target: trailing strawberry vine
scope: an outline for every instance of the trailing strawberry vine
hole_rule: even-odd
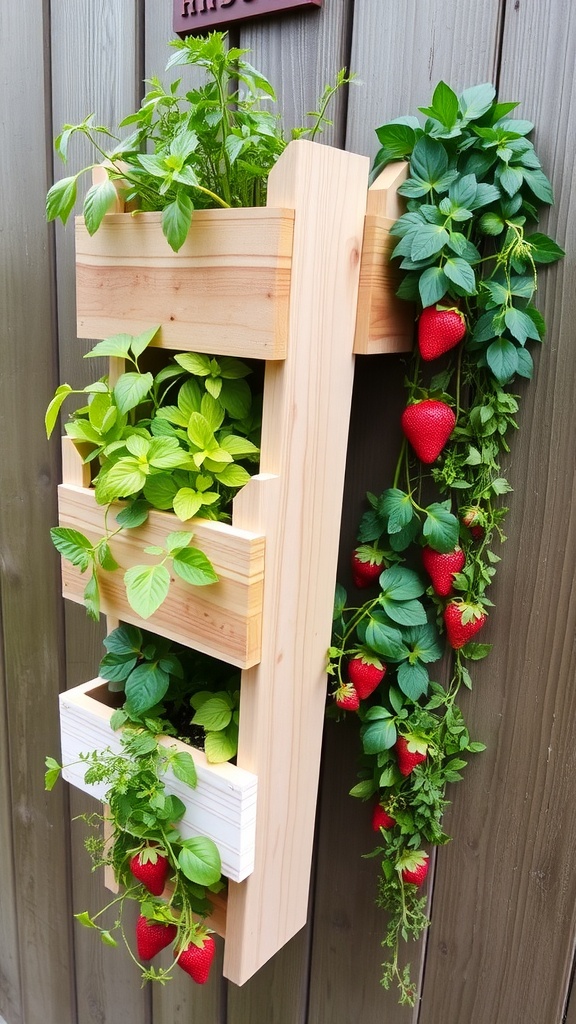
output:
[[[435,91],[423,126],[416,117],[400,118],[376,130],[382,146],[375,160],[374,177],[392,160],[410,160],[409,176],[398,191],[407,199],[407,209],[390,231],[399,240],[392,254],[404,272],[398,295],[418,305],[418,341],[406,382],[407,400],[401,423],[404,436],[391,486],[378,496],[370,494],[351,562],[355,590],[370,589],[369,600],[350,603],[342,586],[337,587],[334,636],[328,670],[334,681],[330,714],[356,713],[363,751],[359,778],[350,795],[374,802],[372,823],[379,842],[372,855],[382,862],[377,902],[388,914],[382,985],[397,984],[400,1004],[414,1005],[418,992],[401,952],[402,941],[418,938],[429,923],[420,889],[429,868],[429,848],[450,841],[442,827],[447,785],[460,780],[469,754],[484,750],[484,744],[472,740],[457,700],[463,688],[472,687],[471,665],[489,654],[492,646],[474,639],[485,626],[492,603],[487,593],[500,559],[493,547],[505,540],[502,528],[507,511],[501,497],[511,490],[501,468],[516,421],[520,398],[510,390],[517,377],[531,378],[534,364],[526,342],[543,340],[546,324],[533,303],[538,265],[552,263],[564,254],[551,238],[532,229],[540,205],[553,203],[552,190],[529,139],[532,123],[508,117],[517,104],[498,102],[491,84],[474,86],[458,96],[442,81]],[[430,364],[441,357],[440,371],[430,374]],[[452,651],[451,668],[444,655]]]

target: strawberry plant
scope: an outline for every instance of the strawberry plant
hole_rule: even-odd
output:
[[[489,630],[489,588],[496,572],[506,512],[501,498],[511,490],[502,468],[519,409],[518,378],[531,378],[534,364],[528,343],[542,341],[546,324],[534,303],[538,269],[562,257],[563,251],[551,238],[535,229],[539,206],[553,203],[552,189],[529,139],[533,124],[509,116],[518,103],[497,101],[494,86],[483,83],[458,95],[442,81],[436,88],[423,125],[417,117],[402,117],[376,130],[381,146],[374,165],[375,176],[391,160],[410,160],[409,176],[398,191],[407,199],[406,210],[390,230],[398,240],[392,255],[404,273],[398,295],[416,304],[418,315],[417,343],[406,382],[408,403],[402,417],[403,440],[392,484],[380,496],[368,494],[369,507],[361,520],[353,563],[355,588],[365,590],[356,603],[338,586],[329,670],[334,680],[332,714],[353,713],[358,718],[362,748],[360,779],[350,794],[373,803],[373,827],[381,834],[374,855],[382,861],[377,903],[388,913],[383,986],[398,985],[400,1003],[414,1005],[418,992],[400,953],[401,940],[418,937],[429,924],[422,890],[429,864],[429,848],[449,841],[442,827],[447,785],[460,780],[469,755],[485,748],[471,738],[457,700],[461,691],[472,686],[471,666],[489,654],[492,645],[476,641],[481,630]],[[366,665],[379,665],[386,672],[375,686],[358,693],[357,661],[360,651]],[[446,653],[452,658],[446,682]]]
[[[165,982],[171,979],[174,966],[195,965],[199,956],[189,953],[182,962],[183,951],[205,950],[198,966],[188,972],[198,983],[206,983],[213,954],[213,941],[202,921],[211,911],[210,895],[222,890],[220,855],[216,845],[206,837],[182,838],[177,826],[186,809],[179,798],[166,792],[163,776],[169,767],[177,778],[192,787],[196,787],[196,771],[192,755],[162,746],[148,728],[129,724],[123,731],[121,752],[115,755],[109,748],[79,756],[86,767],[85,778],[88,783],[106,783],[106,806],[101,813],[83,815],[82,819],[95,831],[84,841],[95,867],[110,865],[121,888],[120,894],[95,915],[85,911],[74,915],[81,925],[98,931],[104,944],[118,945],[117,932],[140,970],[143,980]],[[126,933],[122,916],[127,901],[137,901],[140,911],[135,934],[136,954],[132,936]],[[150,966],[149,961],[168,945],[173,945],[173,961],[167,969]],[[46,788],[51,791],[63,768],[52,758],[46,758]],[[110,927],[98,923],[112,908],[116,918]],[[100,829],[105,820],[112,838],[105,841]]]
[[[105,214],[116,203],[118,185],[124,199],[141,211],[162,210],[162,229],[169,245],[178,252],[188,233],[194,208],[256,206],[265,205],[267,175],[287,144],[277,114],[265,108],[277,98],[270,82],[244,59],[247,50],[226,47],[226,34],[214,32],[206,36],[171,40],[170,45],[176,50],[166,67],[193,65],[206,73],[205,84],[181,94],[179,80],[165,88],[157,77],[152,78],[139,110],[125,118],[118,127],[133,129],[123,141],[107,127],[95,124],[93,115],[76,125],[65,124],[55,143],[57,153],[65,163],[71,138],[79,134],[88,139],[107,171],[107,178],[89,189],[82,205],[86,226],[91,235],[98,229]],[[48,192],[46,206],[48,220],[61,219],[65,224],[77,200],[77,180],[95,164],[56,182]],[[343,69],[324,91],[309,127],[294,129],[292,137],[314,139],[329,122],[325,113],[335,92],[352,80]],[[115,144],[109,149],[104,148],[110,138]]]
[[[62,556],[90,575],[83,597],[88,614],[97,620],[100,609],[98,571],[113,571],[119,568],[109,544],[117,533],[143,525],[151,508],[173,512],[183,524],[196,516],[226,520],[234,493],[247,482],[257,466],[260,419],[259,404],[245,379],[253,370],[240,359],[191,353],[177,354],[155,374],[141,366],[141,359],[159,328],[153,328],[136,337],[121,334],[97,343],[86,357],[109,356],[125,360],[131,367],[121,374],[114,385],[105,377],[76,392],[67,384],[60,385],[46,412],[46,432],[50,437],[64,402],[71,393],[86,396],[88,404],[75,411],[64,427],[68,436],[88,450],[83,460],[97,466],[93,479],[95,502],[106,507],[106,533],[95,544],[78,530],[58,526],[51,531],[53,543]],[[193,531],[175,530],[167,535],[165,545],[144,549],[159,559],[156,563],[132,566],[124,573],[127,601],[140,617],[149,618],[165,600],[170,586],[170,565],[177,576],[192,586],[206,586],[219,579],[207,555],[192,545]],[[126,502],[111,525],[107,522],[110,506],[119,500]]]

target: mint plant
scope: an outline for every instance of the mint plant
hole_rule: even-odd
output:
[[[472,738],[458,704],[459,693],[472,686],[472,665],[489,654],[492,646],[475,639],[494,613],[488,591],[496,572],[506,513],[501,499],[511,490],[503,469],[519,409],[517,378],[531,378],[534,364],[527,344],[544,339],[545,321],[534,303],[538,270],[564,255],[554,240],[535,229],[539,206],[553,203],[552,189],[529,139],[533,124],[509,116],[518,103],[498,101],[492,84],[467,89],[459,96],[442,81],[436,88],[423,125],[417,117],[401,117],[377,129],[381,147],[375,161],[374,176],[393,159],[410,160],[409,177],[398,191],[407,199],[407,209],[390,230],[399,240],[392,254],[404,273],[398,295],[417,304],[418,340],[406,382],[407,405],[402,416],[403,441],[391,485],[380,496],[368,494],[368,508],[361,521],[352,564],[356,589],[371,588],[369,600],[350,600],[338,586],[329,671],[334,681],[332,714],[357,713],[362,751],[360,778],[350,794],[373,803],[373,826],[379,840],[373,855],[382,862],[377,902],[389,915],[383,945],[390,951],[381,980],[386,989],[396,983],[401,1004],[414,1005],[418,992],[400,953],[401,942],[419,936],[427,926],[426,901],[419,892],[430,862],[427,848],[450,841],[442,826],[448,784],[459,781],[470,755],[485,748]],[[448,683],[442,682],[449,654]]]
[[[188,234],[194,209],[210,207],[244,207],[265,205],[267,175],[287,144],[278,115],[265,107],[277,99],[270,81],[243,59],[248,50],[225,47],[226,34],[216,32],[203,37],[189,37],[170,41],[175,51],[166,68],[188,65],[200,67],[206,72],[206,84],[181,94],[179,79],[166,89],[156,76],[148,81],[149,89],[138,111],[123,119],[118,128],[131,127],[132,133],[122,141],[107,127],[95,124],[92,115],[75,125],[66,124],[54,143],[57,153],[65,163],[71,138],[78,133],[87,138],[107,170],[107,179],[89,188],[83,206],[86,227],[92,235],[117,198],[117,185],[126,200],[142,211],[162,210],[162,228],[169,245],[177,252]],[[48,193],[46,207],[48,221],[59,217],[65,224],[77,200],[77,180],[95,164],[55,183]],[[316,110],[310,114],[311,125],[293,130],[293,137],[315,138],[329,122],[325,113],[334,94],[353,79],[342,70],[324,91]],[[104,148],[110,138],[116,143],[111,149]]]
[[[63,404],[70,394],[86,395],[88,404],[75,411],[64,429],[72,440],[89,449],[84,461],[98,465],[93,480],[96,503],[106,506],[105,535],[94,544],[78,530],[58,526],[50,532],[57,550],[83,572],[91,571],[83,597],[89,616],[99,618],[98,572],[119,569],[110,545],[117,533],[141,526],[147,521],[149,509],[171,510],[183,524],[196,517],[226,520],[234,493],[248,481],[257,464],[260,423],[259,401],[254,402],[246,377],[252,372],[247,364],[230,356],[217,358],[193,353],[177,354],[155,374],[141,367],[141,359],[158,329],[153,328],[136,337],[123,334],[98,342],[86,357],[107,356],[120,358],[133,368],[121,373],[113,387],[105,377],[76,392],[66,383],[58,388],[46,414],[46,432],[50,438]],[[146,546],[145,553],[158,557],[157,563],[132,566],[124,574],[127,600],[136,613],[146,619],[155,612],[169,594],[170,570],[191,586],[205,586],[217,581],[217,576],[207,556],[191,544],[194,534],[188,530],[174,530],[167,535],[164,546]],[[111,505],[120,499],[126,502],[112,524],[107,521]]]
[[[112,714],[111,727],[117,729],[128,723],[146,728],[153,734],[174,735],[189,742],[191,728],[202,733],[202,744],[208,761],[215,763],[231,760],[237,754],[240,686],[240,672],[223,662],[130,625],[123,625],[110,632],[103,642],[107,652],[100,662],[98,675],[107,681],[110,692],[124,693],[124,704]]]

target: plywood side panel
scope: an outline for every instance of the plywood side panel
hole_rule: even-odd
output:
[[[374,156],[379,146],[374,129],[386,121],[404,114],[414,114],[419,106],[428,105],[435,84],[442,79],[457,89],[494,79],[497,65],[499,26],[503,0],[453,0],[422,2],[418,0],[363,0],[355,4],[351,64],[362,84],[350,91],[347,119],[346,147],[353,151]]]
[[[548,231],[570,250],[566,261],[542,276],[537,302],[550,326],[532,384],[513,388],[522,394],[520,428],[506,474],[514,488],[499,574],[492,596],[497,603],[484,637],[496,645],[489,659],[475,670],[475,688],[465,712],[489,750],[478,758],[459,792],[446,825],[459,839],[439,856],[421,1024],[435,1024],[439,1020],[465,1020],[471,1024],[500,1024],[519,1019],[558,1024],[562,1020],[569,983],[576,922],[576,879],[573,869],[576,823],[573,793],[576,739],[574,563],[576,559],[574,393],[576,378],[572,327],[576,313],[574,123],[576,95],[570,59],[576,42],[576,14],[571,6],[555,0],[545,6],[529,1],[507,7],[500,92],[501,99],[523,99],[517,115],[536,122],[535,145],[548,174],[552,173],[557,205],[548,218]]]

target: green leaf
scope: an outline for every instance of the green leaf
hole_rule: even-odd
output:
[[[505,324],[512,335],[523,346],[527,339],[540,340],[540,335],[531,317],[523,311],[512,306],[507,309],[505,315]]]
[[[537,232],[525,237],[524,241],[530,244],[532,248],[532,257],[536,263],[547,264],[552,263],[565,256],[564,250],[552,239],[548,236],[542,233]]]
[[[173,557],[173,567],[176,574],[186,582],[194,586],[203,586],[218,582],[218,576],[206,555],[197,548],[185,548]]]
[[[490,108],[494,100],[496,93],[494,86],[490,83],[485,83],[468,88],[464,91],[459,98],[460,111],[466,120],[476,120],[483,116]]]
[[[440,503],[434,503],[426,508],[426,517],[423,527],[423,535],[430,547],[441,553],[447,553],[451,551],[457,546],[459,535],[459,523],[457,518]]]
[[[144,662],[136,666],[129,676],[125,683],[126,708],[129,714],[137,716],[153,707],[160,702],[167,692],[169,684],[169,675],[165,672],[155,663]]]
[[[414,237],[411,245],[410,256],[413,261],[424,260],[433,255],[440,252],[449,239],[449,235],[446,229],[440,225],[430,224],[424,224]]]
[[[136,528],[142,525],[147,521],[149,513],[149,506],[147,501],[137,500],[130,503],[117,514],[116,519],[117,524],[124,529],[129,529]]]
[[[73,389],[67,384],[59,386],[53,398],[49,404],[45,416],[45,426],[47,438],[50,438],[56,424],[62,404],[69,394],[73,393]]]
[[[530,353],[527,349],[520,349],[518,352],[518,365],[517,372],[519,375],[528,379],[532,379],[534,366],[532,357]]]
[[[452,129],[457,121],[459,105],[458,98],[451,88],[441,80],[437,85],[433,94],[431,106],[427,108],[419,108],[421,112],[428,116],[440,121],[442,125],[448,129]]]
[[[112,572],[119,568],[119,566],[112,554],[109,544],[103,540],[97,545],[96,550],[97,559],[100,566],[106,571]]]
[[[416,141],[416,136],[414,128],[410,125],[403,123],[391,122],[376,129],[376,134],[382,146],[386,150],[387,160],[398,159],[405,159],[410,156]]]
[[[413,517],[414,512],[410,497],[407,493],[397,488],[390,488],[381,495],[378,506],[379,511],[388,519],[387,527],[389,534],[397,533],[410,523]]]
[[[515,195],[521,187],[523,182],[523,172],[515,167],[508,166],[500,173],[500,184],[505,191],[510,196]]]
[[[140,651],[143,640],[142,633],[137,627],[129,625],[122,625],[114,630],[104,638],[103,643],[109,653],[113,653],[118,656],[130,656]]]
[[[131,345],[133,339],[130,334],[122,333],[103,340],[97,343],[89,352],[85,353],[84,358],[99,358],[103,356],[111,356],[121,358],[129,358]]]
[[[194,838],[185,840],[178,856],[178,863],[181,870],[187,879],[200,885],[208,886],[217,882],[221,876],[221,864],[220,855],[216,846],[212,841],[206,837],[199,836]]]
[[[108,946],[116,948],[118,944],[117,940],[113,937],[109,930],[105,929],[100,931],[100,938],[103,943]]]
[[[98,622],[100,614],[100,597],[98,579],[95,571],[93,570],[92,574],[85,587],[83,595],[83,599],[88,616]]]
[[[518,367],[518,351],[515,345],[511,342],[503,338],[499,338],[490,345],[486,352],[486,357],[488,365],[498,383],[503,384],[507,383],[514,375],[517,371]]]
[[[230,760],[237,755],[238,741],[238,727],[233,720],[225,730],[207,733],[205,740],[204,748],[207,759],[211,763],[222,763]]]
[[[444,264],[443,269],[445,274],[448,279],[459,287],[467,295],[474,295],[476,292],[476,277],[473,269],[467,261],[461,258],[456,257],[447,259]]]
[[[92,235],[97,231],[105,215],[114,204],[115,206],[118,196],[117,190],[108,176],[105,180],[97,184],[92,185],[88,191],[84,200],[83,210],[86,227],[89,234]]]
[[[475,661],[481,660],[490,654],[493,645],[489,644],[473,643],[468,643],[461,648],[461,654],[467,659]]]
[[[124,414],[133,409],[147,398],[152,387],[153,383],[153,375],[150,373],[141,374],[136,372],[129,372],[121,375],[114,388],[114,396],[120,412]]]
[[[425,609],[420,602],[416,600],[408,601],[392,601],[384,594],[381,599],[381,604],[389,618],[400,625],[407,626],[419,625],[423,624],[427,621]]]
[[[196,769],[192,755],[184,751],[179,751],[170,755],[170,767],[176,778],[193,788],[197,786],[197,776]]]
[[[163,473],[151,475],[147,477],[144,487],[144,496],[146,505],[151,504],[155,509],[165,510],[172,510],[174,498],[179,489],[177,483],[171,474]]]
[[[131,607],[140,617],[147,619],[158,609],[165,599],[168,593],[170,582],[170,574],[165,565],[141,566],[133,567],[127,570],[124,576],[127,598]]]
[[[205,730],[221,730],[226,728],[231,721],[233,708],[232,703],[227,695],[221,695],[217,694],[205,701],[195,714],[192,720],[193,724],[202,726]]]
[[[60,217],[63,224],[66,224],[68,218],[74,206],[77,196],[77,175],[64,178],[54,184],[50,189],[47,195],[46,202],[46,215],[48,222]]]
[[[182,550],[188,547],[194,537],[194,533],[189,531],[171,531],[166,537],[166,550],[174,554],[178,553]]]
[[[183,522],[195,517],[202,507],[203,503],[202,494],[190,488],[180,488],[174,496],[173,503],[174,510],[179,519]]]
[[[388,719],[381,719],[376,721],[372,721],[363,731],[362,736],[362,741],[364,753],[368,755],[373,755],[378,754],[385,750],[392,748],[397,738],[397,730],[392,720]]]
[[[204,377],[210,375],[211,371],[211,363],[209,355],[188,352],[190,353],[181,353],[174,356],[175,361],[184,369],[192,375]]]
[[[380,577],[380,584],[385,595],[392,601],[404,601],[419,597],[425,592],[426,587],[417,573],[412,570],[397,566],[384,571]]]
[[[411,173],[415,175],[430,187],[438,190],[438,184],[442,182],[448,169],[448,155],[442,144],[436,140],[423,136],[416,144],[413,151],[411,161]],[[444,188],[448,189],[449,181]]]
[[[120,459],[99,473],[95,488],[96,503],[104,505],[119,499],[138,494],[146,482],[147,476],[142,463],[134,457],[127,457]]]
[[[252,402],[252,395],[248,383],[242,379],[232,379],[228,380],[224,380],[219,399],[225,409],[234,420],[242,420],[248,416]]]
[[[137,664],[137,657],[134,653],[122,654],[118,654],[109,652],[101,659],[98,670],[99,676],[109,682],[117,683],[124,682],[132,670]]]
[[[83,572],[88,568],[92,559],[93,545],[83,534],[73,528],[57,527],[50,530],[50,535],[53,543],[60,554]]]
[[[405,695],[415,702],[427,692],[429,680],[429,675],[427,669],[419,662],[412,664],[405,661],[400,664],[397,671],[397,677],[398,685]]]
[[[421,275],[418,284],[419,293],[422,304],[425,308],[440,301],[447,292],[449,285],[448,279],[442,268],[438,267],[430,267]]]
[[[47,770],[45,774],[45,791],[51,791],[58,780],[60,776],[62,769],[58,762],[54,758],[46,757],[45,762]]]
[[[394,661],[400,660],[408,656],[409,652],[404,644],[401,631],[388,624],[378,621],[375,617],[371,617],[366,628],[366,644],[376,653],[387,659]]]
[[[524,168],[522,173],[524,180],[535,196],[544,203],[551,205],[554,201],[552,187],[548,179],[542,170]]]
[[[162,212],[162,229],[168,243],[173,250],[177,252],[182,246],[189,232],[193,213],[193,204],[191,199],[183,190],[179,190],[174,201],[166,205]]]
[[[216,474],[218,482],[228,487],[239,488],[244,486],[250,479],[250,473],[242,466],[235,464],[231,464],[224,467],[224,469]]]

